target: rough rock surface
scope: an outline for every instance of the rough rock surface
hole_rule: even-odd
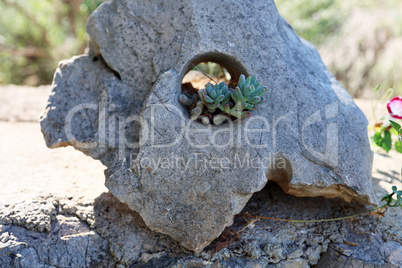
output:
[[[43,197],[36,200],[31,200],[13,204],[1,204],[0,219],[0,267],[108,267],[114,263],[110,255],[108,242],[97,233],[91,229],[89,224],[93,223],[92,203],[71,201],[67,199],[63,200],[52,197]]]
[[[376,202],[371,185],[372,154],[367,137],[367,120],[352,99],[327,70],[314,47],[297,36],[292,29],[279,15],[272,1],[255,1],[251,4],[241,0],[207,1],[183,0],[171,5],[162,0],[144,1],[113,0],[100,6],[89,20],[87,28],[91,38],[89,54],[62,62],[57,70],[48,106],[41,120],[42,129],[48,146],[52,148],[71,145],[103,163],[108,169],[106,173],[106,185],[118,199],[140,214],[147,226],[153,230],[170,235],[188,249],[199,252],[233,222],[233,215],[239,213],[251,196],[264,187],[268,180],[276,181],[286,192],[298,196],[312,196],[336,197],[368,204]],[[240,73],[255,74],[270,88],[268,99],[249,119],[235,122],[234,132],[228,132],[228,124],[209,129],[197,123],[191,124],[189,117],[178,103],[182,78],[192,65],[206,60],[219,62],[236,78]],[[220,148],[228,139],[228,133],[232,133],[234,142]],[[227,158],[229,168],[223,168],[219,160]],[[247,167],[239,166],[245,159]],[[187,125],[187,133],[180,135]],[[211,146],[212,139],[219,146]]]
[[[139,215],[109,193],[104,193],[93,202],[49,196],[7,205],[0,204],[0,267],[7,267],[309,267],[318,263],[318,267],[344,267],[354,265],[358,267],[401,267],[402,235],[402,226],[399,220],[402,215],[401,209],[390,209],[381,220],[367,215],[344,221],[306,224],[261,220],[248,225],[242,217],[236,217],[233,225],[224,232],[231,235],[230,229],[239,233],[239,239],[233,241],[225,247],[219,249],[219,243],[225,243],[225,234],[218,238],[209,246],[199,253],[192,253],[168,236],[149,230]],[[276,184],[271,184],[260,192],[254,194],[242,212],[255,215],[297,219],[326,218],[344,216],[364,210],[363,206],[337,199],[313,198],[299,198],[284,193]]]

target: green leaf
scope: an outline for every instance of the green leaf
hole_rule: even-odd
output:
[[[240,99],[244,99],[244,97],[239,87],[236,87],[235,90],[236,96]]]
[[[376,145],[382,147],[383,139],[380,132],[376,132],[374,135],[374,141]]]
[[[376,85],[378,86],[372,91],[376,92],[381,88],[381,84]]]
[[[392,188],[391,188],[394,193],[397,192],[397,187],[396,186],[392,186]]]
[[[252,97],[248,98],[248,102],[252,103],[250,104],[256,104],[257,103],[262,99],[258,96],[254,96],[256,97]]]
[[[401,125],[391,120],[389,120],[394,129],[396,129],[398,132],[401,128]]]
[[[253,109],[255,108],[255,105],[249,103],[245,103],[244,106],[245,109],[250,109],[248,110]]]
[[[381,147],[388,153],[391,150],[392,146],[392,139],[390,131],[385,131],[384,133],[384,137],[383,142]]]
[[[396,141],[395,144],[395,148],[397,152],[402,153],[402,141]]]
[[[209,95],[213,89],[212,85],[211,84],[207,84],[206,89],[206,90],[208,93]]]
[[[230,97],[231,93],[232,92],[227,92],[225,95],[223,102],[224,101],[228,101]]]
[[[249,84],[255,84],[257,80],[257,76],[255,75],[254,74],[251,78],[251,83]]]
[[[221,89],[222,90],[222,94],[224,94],[224,95],[228,92],[229,92],[228,88],[229,90],[228,86],[226,86]]]
[[[235,91],[231,91],[231,96],[233,100],[237,102],[237,101],[241,101],[240,100],[237,96]]]
[[[242,87],[245,81],[245,77],[242,73],[242,75],[240,75],[238,83],[239,88],[240,87]]]
[[[245,81],[243,85],[243,88],[248,87],[246,86],[250,85],[251,81],[251,77],[248,77]]]
[[[207,103],[214,103],[214,100],[209,97],[210,96],[205,95],[204,98]]]
[[[215,100],[215,102],[220,103],[222,101],[224,101],[222,100],[226,97],[223,95],[218,96]]]
[[[209,95],[210,95],[212,99],[215,99],[217,96],[217,94],[215,90],[212,90]]]
[[[402,207],[402,197],[398,195],[397,197],[397,201],[398,205]]]
[[[247,86],[244,90],[244,96],[249,97],[253,91],[252,87],[253,89],[252,85]]]
[[[386,194],[386,196],[385,194],[381,200],[382,201],[388,202],[387,203],[389,206],[390,202],[392,202],[392,195],[394,194]]]
[[[250,112],[246,111],[233,111],[230,113],[234,116],[238,118],[242,118],[249,117],[251,115]]]
[[[263,87],[264,88],[261,88],[257,90],[252,93],[252,96],[262,96],[267,90],[267,89]]]
[[[265,102],[266,100],[266,98],[264,97],[260,98],[262,99],[256,104],[260,104]]]

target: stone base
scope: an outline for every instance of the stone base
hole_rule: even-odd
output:
[[[264,220],[256,221],[240,232],[247,224],[243,217],[235,217],[235,224],[230,229],[239,233],[239,239],[231,242],[226,248],[216,251],[217,246],[226,244],[222,236],[201,252],[197,254],[188,251],[168,236],[151,231],[147,228],[139,215],[131,210],[109,193],[104,193],[97,198],[94,203],[65,198],[46,197],[14,204],[0,204],[0,267],[112,267],[171,267],[175,265],[186,267],[230,267],[307,267],[318,264],[318,267],[343,267],[351,265],[383,267],[402,267],[402,227],[398,220],[402,215],[398,209],[392,209],[386,213],[386,217],[379,220],[375,217],[366,215],[354,219],[334,222],[301,224]],[[363,206],[336,199],[314,198],[299,198],[283,193],[275,183],[269,183],[262,191],[254,194],[242,212],[254,215],[296,219],[318,219],[345,216],[366,210]],[[229,239],[234,233],[228,231]]]

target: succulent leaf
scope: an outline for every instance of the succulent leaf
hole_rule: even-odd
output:
[[[244,109],[252,110],[256,109],[256,104],[244,103],[246,104],[243,104]]]
[[[256,104],[260,104],[265,102],[266,100],[266,98],[265,97],[261,97],[261,100]]]
[[[223,95],[218,96],[215,100],[215,101],[220,103],[221,102],[224,100],[225,96]]]
[[[234,116],[238,118],[243,118],[248,117],[252,114],[248,111],[233,111],[235,112],[230,113]]]
[[[241,101],[240,100],[237,96],[235,90],[231,91],[231,96],[233,100],[237,102],[237,101]]]
[[[193,121],[198,119],[198,118],[201,114],[202,113],[202,109],[200,107],[196,107],[190,111],[191,116],[191,120],[193,120]]]
[[[261,88],[253,92],[251,96],[260,96],[266,93],[267,89],[265,88]]]
[[[251,80],[250,84],[254,85],[255,83],[256,85],[257,80],[257,76],[255,75],[254,74],[251,78]]]
[[[180,95],[179,100],[184,106],[190,107],[193,103],[193,96],[188,95],[190,94],[184,93]]]
[[[214,103],[214,100],[210,97],[207,95],[205,95],[204,98],[205,102],[208,103]]]
[[[252,104],[254,104],[258,103],[261,99],[261,97],[257,96],[252,97],[248,98],[248,102]]]
[[[207,84],[206,89],[208,93],[209,95],[213,89],[211,84]]]
[[[245,77],[242,73],[242,76],[241,74],[238,82],[238,86],[241,87],[242,87],[245,81]]]
[[[208,95],[210,95],[212,99],[216,99],[217,95],[217,94],[215,90],[212,90],[210,94]]]
[[[243,99],[244,99],[244,97],[239,87],[236,87],[235,90],[236,95],[240,101]]]
[[[245,79],[245,75],[241,75],[239,79],[238,83],[234,91],[231,92],[232,99],[236,102],[236,104],[240,102],[242,109],[253,110],[251,109],[256,109],[256,105],[261,103],[265,101],[265,98],[261,97],[267,92],[267,89],[257,80],[257,76],[254,75]],[[246,115],[237,113],[233,116],[239,117],[238,116],[244,117]],[[238,107],[234,110],[240,111]],[[234,114],[231,112],[232,116]]]
[[[247,86],[244,90],[244,96],[247,97],[248,97],[252,94],[254,90],[254,86],[252,85]]]
[[[210,118],[208,116],[204,116],[203,118],[202,116],[201,122],[206,125],[210,124]]]
[[[224,97],[224,98],[221,102],[221,104],[225,105],[223,104],[225,104],[230,100],[231,92],[227,92],[225,96]]]
[[[246,88],[249,84],[250,86],[251,81],[251,77],[248,77],[244,83],[243,86],[243,88]]]
[[[213,119],[214,126],[215,125],[220,125],[226,121],[229,120],[229,117],[223,114],[217,114],[219,115],[215,115]]]

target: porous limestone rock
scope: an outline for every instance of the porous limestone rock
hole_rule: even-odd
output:
[[[47,145],[51,148],[71,145],[107,165],[106,185],[117,198],[139,213],[150,229],[169,235],[188,249],[199,252],[233,222],[233,216],[241,211],[253,193],[261,190],[269,180],[275,181],[288,193],[303,197],[321,196],[371,204],[376,202],[371,185],[372,154],[367,136],[367,120],[351,98],[325,67],[314,47],[297,36],[291,27],[278,13],[273,2],[264,0],[248,1],[234,0],[212,1],[180,0],[173,5],[161,0],[141,1],[115,0],[102,4],[91,16],[86,27],[91,38],[89,53],[61,63],[55,75],[52,94],[40,122]],[[204,61],[217,62],[226,68],[236,80],[240,74],[255,75],[269,88],[266,103],[260,105],[250,118],[216,126],[207,126],[191,121],[187,111],[178,103],[182,78],[193,66]]]
[[[223,234],[200,253],[190,252],[169,236],[155,232],[146,227],[141,217],[109,193],[103,193],[97,198],[89,202],[76,197],[66,197],[48,196],[5,204],[0,203],[0,267],[19,267],[23,268],[42,267],[279,267],[310,267],[318,264],[318,267],[347,267],[351,264],[360,267],[401,267],[402,237],[401,210],[397,208],[389,209],[384,218],[377,220],[376,216],[365,215],[344,221],[339,221],[320,223],[286,223],[278,221],[259,220],[249,225],[242,217],[235,217],[234,224],[226,229],[225,233],[230,230],[238,232],[238,238],[222,248],[217,245],[225,240]],[[357,203],[348,203],[340,199],[310,198],[300,198],[283,193],[275,183],[270,183],[263,190],[253,195],[242,212],[283,218],[310,219],[313,215],[317,218],[331,218],[354,214],[364,210],[364,206]],[[39,228],[42,224],[50,228]]]

